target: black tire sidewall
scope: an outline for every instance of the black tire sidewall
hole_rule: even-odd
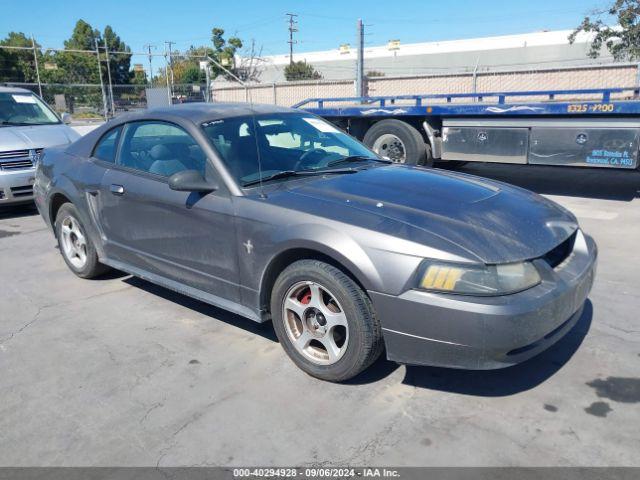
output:
[[[384,134],[391,134],[396,136],[404,143],[406,159],[404,165],[424,165],[427,160],[427,152],[426,145],[419,131],[409,124],[397,119],[391,119],[387,120],[382,120],[376,123],[369,128],[364,136],[363,141],[369,148],[373,148],[375,141]]]
[[[294,363],[304,371],[315,377],[331,381],[343,381],[356,375],[373,362],[368,360],[371,355],[366,351],[367,345],[366,330],[372,327],[370,319],[367,314],[367,308],[363,308],[362,299],[354,298],[355,295],[366,295],[351,279],[334,267],[319,261],[308,260],[296,262],[283,271],[276,281],[272,292],[271,303],[272,320],[276,334],[284,350]],[[291,286],[301,281],[310,281],[315,282],[327,288],[336,297],[346,316],[349,330],[349,337],[346,351],[340,360],[332,365],[318,365],[305,358],[292,344],[287,334],[282,313],[282,303]]]

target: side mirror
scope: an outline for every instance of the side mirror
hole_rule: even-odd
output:
[[[176,191],[182,191],[206,193],[212,192],[220,188],[216,184],[206,180],[198,170],[185,170],[174,174],[169,177],[168,182],[169,188]]]
[[[70,114],[66,112],[65,112],[61,114],[61,119],[64,124],[70,124],[72,120],[72,118]]]

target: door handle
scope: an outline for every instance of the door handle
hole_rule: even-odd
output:
[[[110,186],[110,190],[112,194],[117,195],[123,195],[125,191],[123,185],[113,184]]]

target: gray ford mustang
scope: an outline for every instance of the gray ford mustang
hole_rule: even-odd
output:
[[[574,216],[557,204],[522,189],[468,175],[389,163],[326,121],[301,111],[275,107],[237,104],[191,104],[118,117],[65,148],[47,151],[38,165],[34,191],[39,212],[56,235],[64,261],[77,276],[90,279],[113,267],[259,322],[271,320],[285,352],[304,371],[323,380],[340,381],[356,376],[385,350],[388,358],[397,362],[474,369],[490,369],[508,366],[532,357],[556,342],[576,324],[594,280],[597,251],[594,241],[580,230]]]

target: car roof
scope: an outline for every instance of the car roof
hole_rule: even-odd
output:
[[[27,89],[16,87],[0,86],[0,93],[33,93],[33,92]]]
[[[67,152],[77,155],[89,155],[98,139],[107,131],[117,126],[128,122],[150,120],[156,120],[180,123],[185,121],[197,125],[205,122],[241,116],[248,116],[256,114],[283,113],[301,113],[301,110],[272,105],[240,103],[191,103],[151,109],[120,115],[83,136],[67,148]]]
[[[154,119],[159,120],[163,119],[170,120],[177,117],[183,118],[197,124],[208,121],[255,114],[283,113],[292,112],[299,112],[299,110],[272,105],[260,104],[238,103],[188,103],[159,108],[153,108],[139,112],[122,115],[116,119],[120,122],[128,122],[137,120]]]

